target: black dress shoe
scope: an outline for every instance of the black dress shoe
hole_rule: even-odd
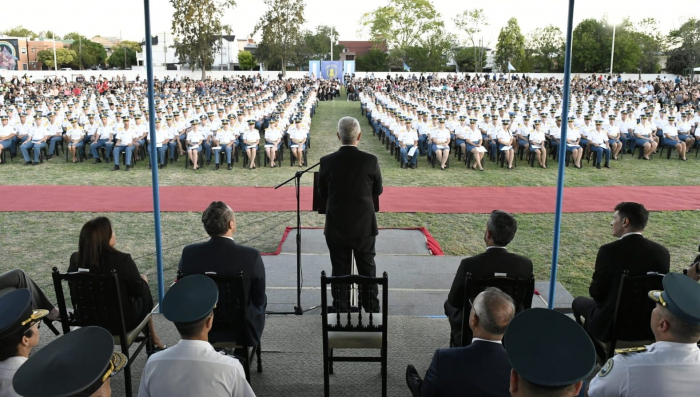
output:
[[[211,160],[207,160],[206,163],[208,165],[212,164],[211,163]]]
[[[609,164],[609,163],[606,162],[604,166],[606,168],[611,168]]]
[[[597,162],[596,167],[597,169],[601,169],[602,168],[599,162],[598,164]]]
[[[221,165],[217,164],[215,166],[215,170],[219,170],[220,166]]]
[[[24,165],[26,166],[31,164],[31,161],[26,161]]]
[[[129,171],[131,168],[131,166],[129,165],[126,166],[126,171]]]
[[[406,382],[409,389],[413,397],[420,397],[421,393],[420,392],[421,386],[423,381],[414,366],[409,364],[406,370]]]
[[[97,159],[93,161],[93,164],[98,164],[103,162],[99,159]]]
[[[232,165],[230,164],[229,163],[227,169],[230,170],[232,170]]]
[[[116,171],[120,169],[121,168],[117,165],[115,165],[112,170],[112,171]]]

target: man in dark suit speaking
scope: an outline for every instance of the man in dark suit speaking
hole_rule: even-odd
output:
[[[608,342],[610,338],[612,319],[621,275],[626,269],[630,276],[640,276],[652,272],[664,274],[669,273],[670,263],[670,255],[668,250],[661,245],[646,238],[642,234],[648,221],[648,212],[642,204],[631,202],[621,202],[616,206],[611,224],[613,236],[619,240],[601,246],[596,257],[595,268],[589,288],[590,297],[576,297],[572,303],[573,314],[580,325],[585,318],[584,328],[594,337],[603,342]]]
[[[233,239],[233,235],[236,231],[236,224],[234,212],[229,206],[219,200],[211,203],[202,215],[202,222],[205,230],[211,238],[206,242],[191,244],[183,249],[179,267],[185,276],[210,272],[225,276],[233,276],[238,275],[239,271],[243,272],[245,289],[247,293],[246,318],[249,341],[255,345],[259,342],[265,323],[265,312],[267,304],[265,274],[265,269],[260,253],[255,249],[236,244]]]
[[[376,277],[375,254],[375,241],[378,231],[375,213],[374,198],[379,196],[383,191],[381,174],[377,158],[373,155],[359,150],[356,146],[361,138],[360,124],[356,119],[351,117],[344,117],[339,121],[337,135],[342,144],[339,150],[320,159],[320,166],[318,192],[322,200],[326,201],[326,219],[324,232],[330,255],[333,276],[350,275],[353,253],[359,275]],[[375,285],[368,303],[364,293],[362,297],[362,305],[365,310],[379,311],[377,289]],[[343,291],[340,305],[341,311],[348,308],[347,293]],[[333,290],[333,300],[338,298]]]

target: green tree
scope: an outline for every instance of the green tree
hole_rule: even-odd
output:
[[[47,30],[38,33],[38,37],[48,38],[50,39],[61,40],[61,36],[56,34],[53,31]]]
[[[428,37],[420,40],[419,46],[412,46],[407,48],[405,52],[405,63],[411,67],[411,71],[430,72],[440,72],[444,70],[446,64],[453,53],[455,39],[454,35],[448,33],[441,29],[435,29]]]
[[[137,64],[136,56],[136,52],[130,47],[126,46],[116,46],[113,52],[107,60],[107,64],[111,67],[125,68],[125,56],[126,58],[126,67],[132,66]]]
[[[472,67],[468,69],[461,68],[467,66],[464,49],[463,47],[460,51],[460,56],[463,61],[461,66],[458,64],[460,71],[473,70],[475,73],[482,70],[483,66],[483,61],[485,50],[483,44],[478,44],[477,39],[482,32],[484,27],[489,25],[483,9],[474,9],[472,10],[466,10],[459,14],[453,20],[457,28],[464,32],[467,38],[467,43],[471,45],[472,53],[473,58],[471,62]]]
[[[38,37],[38,34],[31,30],[23,27],[24,26],[20,25],[15,27],[1,32],[4,36],[5,35],[12,37],[20,37],[32,39]]]
[[[256,52],[259,59],[264,62],[269,70],[274,66],[278,65],[283,74],[286,74],[287,64],[296,62],[296,52],[302,44],[302,26],[305,22],[304,10],[305,6],[303,0],[263,0],[268,9],[256,24],[253,34],[261,32],[262,37]]]
[[[454,60],[460,72],[464,72],[476,70],[475,67],[475,59],[474,52],[479,50],[477,48],[471,47],[465,47],[463,48],[459,48],[454,51]]]
[[[89,69],[98,65],[104,65],[107,57],[106,51],[103,45],[99,43],[93,42],[76,32],[72,32],[64,36],[64,39],[73,41],[70,47],[77,55],[71,64],[71,67],[75,69]]]
[[[374,48],[369,50],[366,54],[361,55],[356,58],[356,70],[359,71],[369,72],[376,71],[387,71],[389,68],[389,64],[386,52],[379,49]]]
[[[669,34],[668,38],[670,45],[673,49],[669,53],[669,61],[667,64],[667,70],[674,70],[674,73],[681,74],[685,68],[689,68],[694,77],[693,69],[700,63],[700,20],[694,18],[690,18],[677,29],[672,30]]]
[[[257,66],[257,64],[252,53],[248,51],[240,51],[238,54],[238,60],[239,66],[241,70],[251,70]]]
[[[660,32],[658,28],[658,22],[653,18],[646,18],[637,25],[632,27],[632,31],[640,48],[641,55],[638,67],[642,73],[659,73],[660,69],[660,57],[665,51],[666,43],[666,39]]]
[[[516,70],[521,70],[523,61],[525,57],[525,39],[521,31],[516,18],[510,18],[507,23],[500,31],[496,48],[496,65],[503,71],[508,71],[508,63],[512,64]]]
[[[207,69],[211,69],[214,61],[214,55],[220,47],[220,40],[216,39],[223,33],[231,33],[231,27],[221,23],[225,10],[235,7],[235,0],[202,0],[198,1],[182,0],[169,0],[174,9],[172,21],[172,31],[177,38],[176,53],[180,60],[188,63],[191,69],[201,69],[201,79],[205,79]]]
[[[73,50],[65,48],[56,48],[56,59],[59,69],[63,66],[69,65],[73,62],[77,55]],[[49,69],[54,69],[54,54],[52,49],[45,49],[47,50],[42,50],[37,53],[37,60],[45,67]]]
[[[527,47],[532,51],[532,67],[541,72],[553,72],[563,70],[563,65],[558,63],[563,56],[564,46],[564,38],[560,29],[553,25],[549,25],[542,28],[538,28],[530,34],[527,41],[528,43]]]
[[[316,28],[315,32],[309,31],[305,31],[303,35],[303,40],[306,53],[307,51],[308,60],[331,60],[330,56],[331,38],[333,38],[333,60],[340,60],[341,54],[345,46],[337,43],[338,32],[334,26],[319,25]]]
[[[444,24],[432,3],[428,0],[389,0],[389,4],[378,8],[371,12],[365,13],[360,21],[362,28],[369,29],[370,39],[377,43],[385,41],[390,48],[403,51],[409,47],[419,45],[421,39],[426,39],[437,28],[443,28]]]
[[[605,69],[606,62],[609,62],[610,47],[607,47],[607,54],[606,54],[604,42],[608,41],[603,24],[595,19],[585,19],[577,25],[572,34],[572,72],[585,73],[599,72]]]

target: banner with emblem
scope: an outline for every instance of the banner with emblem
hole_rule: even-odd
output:
[[[345,61],[344,62],[344,71],[343,75],[348,74],[349,74],[351,77],[354,72],[355,74],[355,61],[353,60],[347,60]]]
[[[338,79],[342,84],[343,78],[343,61],[321,61],[321,77],[324,79]]]
[[[312,79],[317,79],[321,78],[321,61],[317,60],[313,60],[309,61],[309,77]]]

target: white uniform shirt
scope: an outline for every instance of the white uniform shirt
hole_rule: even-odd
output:
[[[448,141],[450,137],[450,133],[446,128],[444,129],[436,128],[431,135],[432,138],[436,141],[446,142]],[[443,143],[439,145],[446,145],[446,143]]]
[[[657,342],[648,346],[645,352],[621,354],[615,355],[591,381],[588,396],[593,397],[602,397],[613,396],[617,397],[696,396],[700,388],[700,350],[696,344],[687,344],[667,342]]]
[[[186,136],[186,140],[190,142],[191,145],[197,145],[199,142],[204,140],[205,138],[201,130],[197,129],[196,131],[193,129],[188,132]]]
[[[155,140],[156,138],[156,144],[161,144],[166,140],[170,139],[168,129],[166,128],[161,127],[161,128],[156,129]]]
[[[79,126],[73,127],[71,126],[67,131],[68,137],[69,135],[70,140],[78,140],[83,138],[85,133],[85,132],[83,128]]]
[[[607,144],[608,140],[607,134],[605,130],[601,129],[600,131],[594,130],[589,134],[589,138],[590,142],[598,145],[604,148],[607,148]]]
[[[673,138],[674,137],[678,136],[678,129],[676,125],[672,125],[668,124],[664,127],[663,132],[664,134],[669,136]]]
[[[134,138],[138,135],[136,135],[136,131],[131,127],[127,128],[129,129],[122,128],[116,132],[118,134],[117,138],[120,142],[119,146],[126,146],[132,143],[133,143]]]
[[[31,130],[31,138],[32,142],[37,142],[41,140],[45,137],[49,135],[49,133],[48,129],[44,126],[39,126]]]
[[[275,142],[282,138],[281,137],[281,131],[277,128],[270,128],[265,130],[265,140],[268,142]]]
[[[202,396],[220,397],[224,396],[241,397],[256,397],[245,377],[243,367],[237,359],[217,352],[207,341],[181,340],[178,344],[151,356],[146,363],[141,379],[138,395],[140,397]]]
[[[409,146],[413,145],[417,140],[418,142],[418,134],[416,130],[412,128],[408,128],[403,130],[402,134],[399,136],[399,140],[405,145]]]
[[[244,134],[243,136],[245,141],[247,141],[253,143],[260,140],[260,138],[259,131],[255,129],[251,130],[247,129]]]
[[[475,144],[478,144],[480,140],[482,140],[483,137],[481,131],[478,129],[467,128],[464,133],[465,139],[470,141]],[[487,131],[491,130],[487,127]]]
[[[20,397],[20,395],[15,392],[12,386],[12,381],[15,374],[22,364],[26,363],[27,358],[19,356],[12,357],[0,362],[0,397]]]
[[[223,146],[228,145],[234,138],[234,132],[230,129],[220,129],[216,134],[216,139],[222,147]]]
[[[0,141],[3,140],[10,139],[6,137],[8,137],[13,134],[16,134],[17,132],[13,126],[8,123],[6,126],[0,126]]]

